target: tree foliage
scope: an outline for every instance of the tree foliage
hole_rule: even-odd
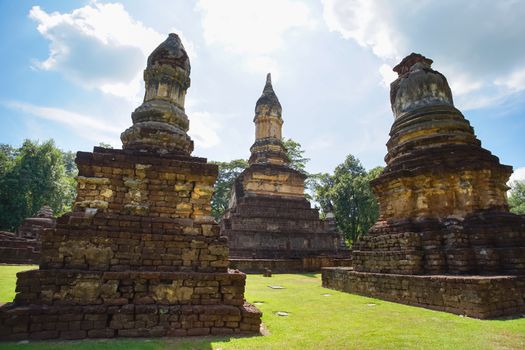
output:
[[[369,183],[373,179],[377,177],[382,171],[382,167],[377,167],[367,172],[361,164],[359,160],[352,155],[348,155],[344,162],[337,166],[334,171],[333,175],[324,173],[313,176],[313,185],[314,199],[320,206],[323,213],[333,212],[338,227],[343,233],[350,244],[356,240],[360,235],[365,234],[377,219],[378,215],[378,205]]]
[[[283,138],[283,144],[285,148],[287,154],[290,160],[290,167],[301,172],[306,173],[306,165],[310,160],[309,158],[305,158],[304,155],[305,151],[301,148],[301,144],[290,138]]]
[[[218,165],[219,171],[215,185],[215,189],[211,203],[213,217],[219,222],[225,211],[228,207],[229,200],[231,195],[231,191],[235,180],[242,171],[248,167],[248,162],[242,158],[228,162],[215,162],[213,161],[210,163]]]
[[[511,186],[510,195],[508,201],[511,212],[518,214],[525,215],[525,181],[514,181]]]
[[[58,216],[69,209],[75,195],[75,184],[76,166],[68,164],[67,169],[65,159],[72,156],[68,154],[63,154],[54,144],[52,140],[41,143],[26,140],[20,148],[16,149],[7,145],[0,145],[0,229],[14,231],[25,218],[34,215],[43,205],[49,205]]]

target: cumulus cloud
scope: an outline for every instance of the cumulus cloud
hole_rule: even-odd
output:
[[[297,29],[311,29],[315,27],[316,23],[311,14],[310,8],[304,2],[289,0],[259,0],[255,1],[235,0],[216,1],[212,0],[200,0],[196,9],[202,13],[203,36],[207,44],[217,46],[229,53],[244,55],[246,70],[258,72],[262,71],[261,65],[273,68],[272,72],[277,71],[277,64],[270,55],[285,46],[285,37]]]
[[[143,82],[142,73],[146,63],[147,56],[166,38],[166,34],[161,34],[132,17],[120,3],[100,3],[92,0],[88,5],[74,10],[69,13],[47,12],[38,6],[34,6],[29,13],[30,18],[38,23],[37,29],[49,42],[49,56],[44,60],[35,62],[35,68],[43,70],[56,71],[72,82],[88,89],[96,89],[113,96],[124,97],[131,110],[141,102],[143,91]],[[123,125],[112,126],[104,116],[88,115],[57,107],[49,107],[20,102],[9,102],[6,106],[37,118],[53,121],[84,138],[97,142],[107,142],[118,148],[121,144],[119,138],[120,133],[132,123],[127,115],[116,119],[130,122]],[[218,125],[208,112],[196,111],[191,114],[191,129],[190,133],[195,140],[197,146],[205,148],[217,145],[221,141],[216,131]],[[172,28],[180,37],[191,59],[196,58],[194,46],[180,31]]]
[[[393,66],[403,57],[411,52],[419,52],[435,60],[434,67],[446,75],[459,104],[463,107],[467,105],[476,108],[485,106],[486,101],[494,103],[515,92],[525,90],[525,45],[521,44],[525,30],[525,2],[517,1],[497,1],[481,0],[460,2],[449,0],[431,2],[407,0],[392,1],[378,0],[323,0],[323,18],[328,28],[368,49],[386,64]],[[383,78],[385,68],[381,66]]]
[[[77,84],[90,89],[95,88],[103,92],[136,101],[140,100],[142,88],[142,72],[146,62],[146,58],[153,49],[165,39],[165,34],[161,34],[131,17],[122,4],[118,3],[110,3],[104,4],[94,1],[86,6],[76,9],[69,13],[47,12],[38,6],[34,6],[30,11],[29,17],[38,23],[37,29],[49,42],[49,55],[47,59],[35,62],[35,67],[39,69],[57,71],[69,80]],[[192,43],[188,42],[182,33],[178,32],[190,57],[195,56]]]

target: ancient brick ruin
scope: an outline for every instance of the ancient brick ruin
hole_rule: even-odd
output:
[[[18,273],[16,301],[0,307],[0,339],[73,339],[105,337],[168,336],[253,333],[259,332],[261,313],[244,300],[245,274],[228,269],[228,250],[226,238],[219,235],[219,228],[210,215],[210,202],[218,166],[208,164],[204,158],[192,157],[193,143],[187,133],[189,122],[184,110],[184,98],[190,83],[190,66],[188,57],[177,35],[171,34],[149,57],[144,76],[146,87],[144,102],[132,113],[133,125],[122,134],[123,150],[95,148],[92,153],[78,151],[76,161],[79,170],[77,196],[73,212],[59,218],[56,229],[46,231],[42,237],[42,257],[40,269]]]
[[[40,238],[44,230],[54,228],[56,223],[54,218],[52,209],[48,206],[43,206],[34,217],[26,218],[19,227],[16,233],[0,231],[0,263],[9,264],[38,264],[41,253],[41,243]]]
[[[395,120],[391,130],[385,171],[371,183],[380,203],[380,219],[353,247],[353,269],[327,269],[323,271],[323,286],[398,302],[482,318],[525,313],[525,217],[509,213],[506,199],[507,181],[512,171],[511,167],[500,164],[498,158],[482,147],[469,123],[453,104],[451,91],[445,77],[431,68],[432,61],[418,54],[411,54],[393,69],[400,75],[391,85],[391,102]]]
[[[272,86],[269,73],[262,95],[256,103],[254,122],[256,126],[256,139],[250,150],[249,167],[240,174],[235,182],[230,203],[221,223],[221,233],[229,237],[230,257],[231,265],[244,271],[258,272],[268,268],[275,272],[308,271],[320,270],[321,266],[336,266],[349,264],[348,251],[340,246],[341,236],[330,222],[320,220],[318,209],[312,209],[304,194],[304,182],[307,176],[299,171],[292,169],[282,141],[282,108]]]

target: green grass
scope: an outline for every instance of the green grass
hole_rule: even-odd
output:
[[[38,266],[32,265],[0,265],[0,303],[9,302],[13,300],[15,296],[16,278],[16,273],[27,270],[32,269],[38,268]]]
[[[321,288],[320,276],[311,274],[295,275],[287,274],[266,278],[252,274],[248,278],[246,297],[250,302],[264,301],[259,307],[263,312],[263,322],[271,335],[245,338],[226,338],[208,337],[177,339],[119,340],[16,344],[0,344],[1,349],[109,349],[113,350],[126,349],[280,349],[410,349],[525,349],[525,318],[509,320],[480,320],[372,299]],[[13,296],[16,270],[11,267],[0,267],[1,294],[0,300],[7,300]],[[285,317],[275,315],[276,311],[286,311],[290,315]],[[270,289],[267,285],[280,285],[286,289]],[[331,296],[322,296],[327,293]]]

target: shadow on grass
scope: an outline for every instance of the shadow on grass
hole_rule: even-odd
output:
[[[0,349],[19,350],[66,350],[70,349],[79,350],[89,350],[93,349],[100,350],[165,350],[169,349],[186,350],[210,350],[214,348],[213,345],[219,343],[227,343],[233,339],[259,337],[263,334],[257,334],[255,335],[223,336],[204,336],[182,337],[144,338],[122,338],[100,339],[93,339],[62,341],[0,342]]]
[[[313,272],[311,273],[303,273],[299,275],[301,275],[307,277],[313,278],[317,278],[318,273]]]

